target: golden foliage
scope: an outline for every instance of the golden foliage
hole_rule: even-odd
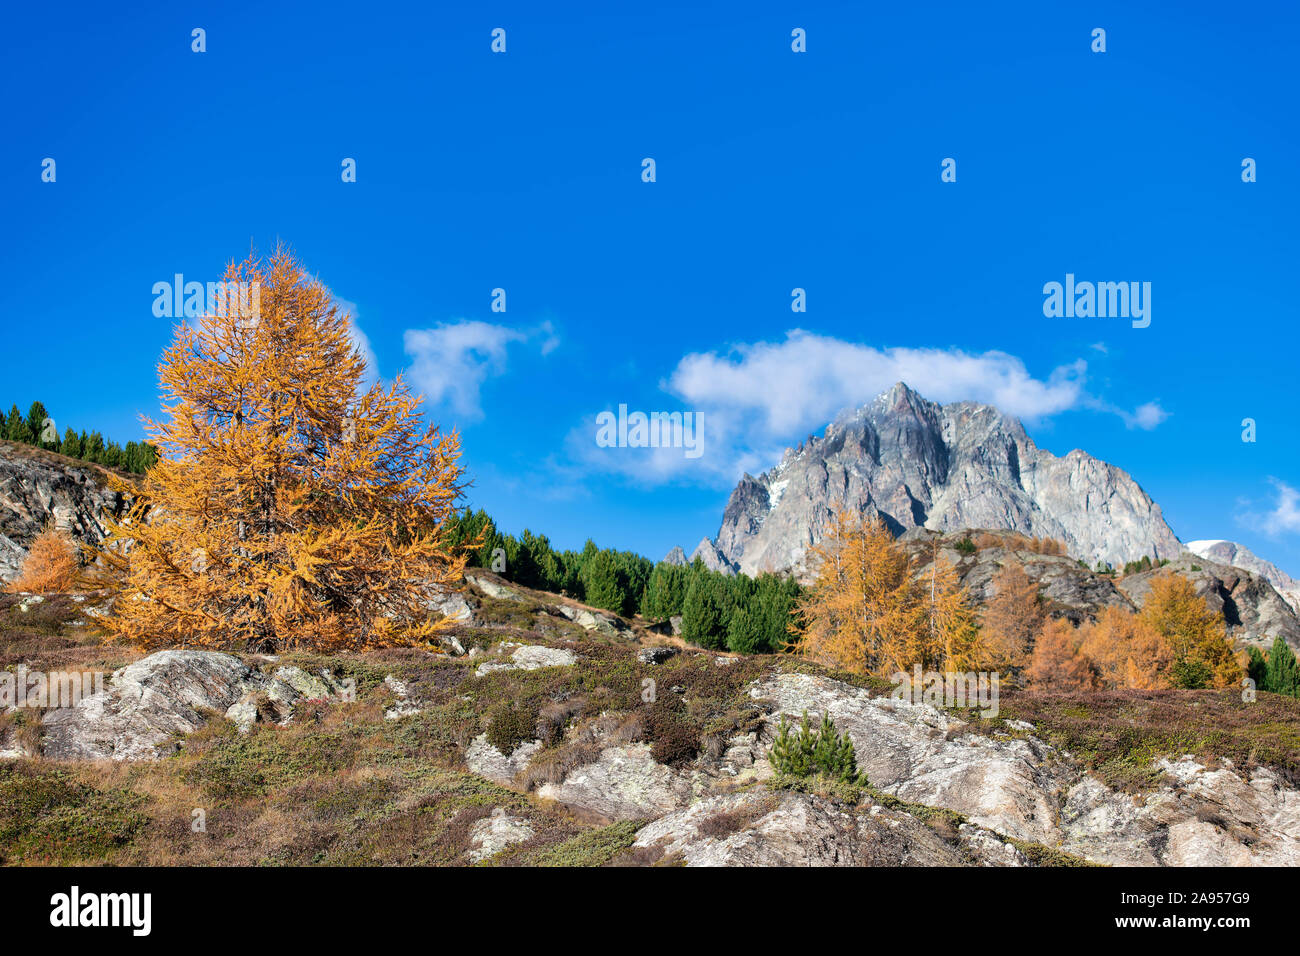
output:
[[[1009,562],[1000,567],[992,582],[994,593],[984,606],[980,619],[993,661],[1000,670],[1013,670],[1022,668],[1028,663],[1031,644],[1048,617],[1041,597],[1038,584],[1031,579],[1019,563]]]
[[[143,479],[130,513],[113,528],[104,560],[125,566],[126,582],[108,624],[119,635],[146,648],[177,644],[275,650],[294,648],[351,649],[420,640],[444,625],[430,620],[427,601],[460,582],[465,559],[451,554],[444,541],[445,522],[462,494],[459,436],[421,428],[418,404],[399,377],[388,389],[378,384],[362,391],[364,361],[350,338],[349,318],[334,304],[328,291],[282,248],[265,260],[252,257],[226,268],[225,283],[256,283],[260,291],[260,314],[237,304],[190,324],[180,323],[159,367],[165,416],[146,424],[161,458]]]
[[[34,540],[25,560],[19,577],[10,583],[8,590],[12,592],[48,593],[70,591],[73,587],[79,571],[79,548],[68,533],[49,524]]]
[[[1096,621],[1084,624],[1080,630],[1082,637],[1080,652],[1095,664],[1102,686],[1108,689],[1156,689],[1170,686],[1167,672],[1173,660],[1173,652],[1165,638],[1139,616],[1124,608],[1112,606],[1104,609]]]
[[[1053,617],[1045,622],[1037,637],[1026,673],[1029,687],[1036,691],[1068,692],[1096,690],[1097,682],[1092,663],[1079,650],[1079,637],[1069,620]]]
[[[1169,648],[1174,666],[1190,663],[1204,666],[1212,675],[1213,687],[1234,687],[1242,678],[1242,669],[1234,654],[1221,616],[1212,610],[1204,598],[1198,595],[1190,581],[1185,577],[1164,571],[1152,578],[1150,592],[1139,616],[1140,620],[1162,638]]]
[[[978,549],[1003,548],[1014,551],[1027,551],[1031,553],[1046,555],[1064,555],[1068,553],[1065,544],[1059,540],[1047,537],[1031,537],[1015,532],[982,532],[974,537],[973,542]]]
[[[923,667],[956,670],[973,669],[982,653],[974,612],[950,565],[940,560],[932,561],[930,572],[917,581],[914,563],[879,520],[838,512],[829,536],[810,550],[809,559],[816,576],[795,610],[796,651],[819,661],[854,672],[888,675],[920,663]]]

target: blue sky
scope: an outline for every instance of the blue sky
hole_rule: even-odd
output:
[[[138,415],[158,409],[155,365],[172,329],[152,312],[155,281],[217,278],[226,261],[283,239],[355,313],[381,376],[408,375],[438,422],[461,427],[474,502],[515,532],[528,525],[573,548],[587,538],[656,556],[716,531],[727,494],[742,469],[761,470],[846,405],[862,403],[900,376],[930,398],[991,400],[1021,414],[1037,443],[1061,455],[1076,446],[1128,470],[1159,503],[1181,539],[1233,538],[1300,575],[1300,428],[1294,416],[1297,234],[1297,15],[1292,5],[1073,3],[875,5],[849,4],[482,4],[331,4],[180,3],[24,5],[7,12],[0,67],[7,93],[0,175],[6,404],[41,398],[62,427],[98,428],[121,441],[142,436]],[[701,412],[706,446],[700,458],[594,445],[594,418],[624,402],[633,410]],[[1069,273],[1082,280],[1151,282],[1152,325],[1136,330],[1123,318],[1045,318],[1042,286]],[[1258,182],[1241,182],[1242,158],[1257,160]],[[957,182],[939,181],[945,157],[957,160]],[[341,182],[343,158],[357,160],[357,182]],[[791,312],[793,288],[807,290],[807,312]],[[1240,441],[1245,417],[1257,420],[1258,441]],[[793,28],[806,30],[807,53],[791,51]],[[206,30],[206,53],[191,52],[193,28]],[[43,158],[56,159],[56,182],[41,182]],[[496,27],[506,29],[506,53],[489,50]],[[506,312],[492,312],[492,289],[506,289]],[[1106,29],[1106,53],[1090,51],[1096,27]],[[656,182],[642,182],[643,158],[656,160]]]

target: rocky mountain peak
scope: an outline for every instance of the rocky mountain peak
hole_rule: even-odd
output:
[[[1158,507],[1128,474],[1077,449],[1061,458],[1037,447],[1017,419],[988,404],[965,401],[940,406],[900,381],[862,407],[841,412],[822,434],[788,450],[776,467],[756,477],[746,474],[730,495],[716,540],[709,542],[723,564],[752,575],[763,571],[802,570],[807,549],[821,539],[838,507],[876,515],[897,535],[915,527],[946,531],[974,528],[1003,529],[1062,541],[1071,555],[1093,564],[1099,561],[1119,565],[1146,555],[1158,560],[1184,551]]]

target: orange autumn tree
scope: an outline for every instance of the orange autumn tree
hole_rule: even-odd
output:
[[[1080,629],[1082,638],[1080,652],[1095,664],[1100,680],[1105,687],[1115,689],[1156,689],[1170,686],[1169,669],[1173,660],[1172,650],[1162,635],[1130,610],[1110,605],[1104,609],[1095,621],[1085,623]]]
[[[1002,565],[992,580],[993,593],[981,612],[981,624],[993,659],[1000,670],[1017,672],[1027,664],[1034,639],[1048,617],[1047,609],[1043,602],[1038,584],[1029,577],[1021,564],[1011,562]]]
[[[1168,646],[1172,660],[1166,672],[1172,686],[1185,688],[1234,686],[1242,678],[1242,668],[1234,653],[1221,615],[1213,611],[1187,578],[1164,571],[1151,580],[1150,591],[1139,615],[1139,620],[1157,634]]]
[[[422,427],[417,404],[400,377],[390,386],[361,387],[366,364],[350,338],[350,318],[334,304],[327,289],[303,270],[292,254],[281,248],[266,259],[251,257],[226,269],[224,282],[259,291],[247,298],[236,296],[195,323],[181,323],[159,366],[165,415],[146,424],[161,457],[145,477],[126,519],[114,526],[104,556],[125,570],[125,584],[107,623],[116,634],[146,648],[175,645],[240,647],[268,651],[305,647],[322,650],[353,649],[423,640],[444,624],[431,621],[428,602],[460,581],[465,561],[449,549],[443,530],[462,493],[458,435]]]
[[[79,568],[79,548],[68,533],[48,524],[35,538],[24,561],[19,577],[9,584],[8,590],[12,592],[51,593],[71,590],[76,580]]]
[[[1079,651],[1079,638],[1070,622],[1062,618],[1048,618],[1037,636],[1025,675],[1030,688],[1035,691],[1068,692],[1095,690],[1097,683],[1093,663]]]
[[[951,568],[937,557],[930,572],[917,579],[915,565],[878,518],[867,519],[841,511],[835,514],[829,534],[809,551],[809,566],[816,576],[795,608],[795,651],[829,665],[855,672],[886,676],[920,663],[924,667],[966,669],[978,658],[978,635],[970,605]]]

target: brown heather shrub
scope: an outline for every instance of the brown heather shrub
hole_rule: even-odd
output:
[[[579,717],[585,712],[587,701],[585,697],[574,697],[560,701],[556,701],[543,705],[539,710],[535,730],[536,739],[540,739],[545,747],[555,746],[562,741],[570,721],[575,717]]]
[[[532,740],[538,717],[537,713],[504,701],[495,707],[491,713],[486,733],[488,742],[504,755],[508,756],[521,744]]]
[[[650,708],[646,729],[653,757],[657,762],[668,765],[678,765],[694,759],[700,750],[699,728],[692,725],[674,710],[661,704],[657,704]]]
[[[734,809],[715,813],[701,821],[697,828],[701,836],[718,839],[724,838],[750,826],[759,819],[776,809],[779,805],[779,798],[774,794],[768,794],[761,798],[739,806]]]

